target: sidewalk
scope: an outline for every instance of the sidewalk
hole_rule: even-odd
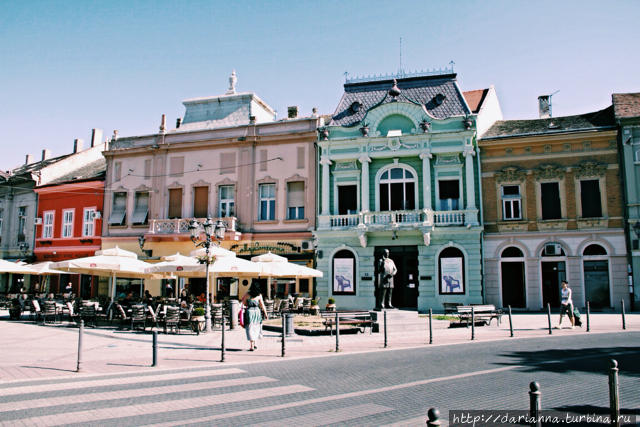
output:
[[[180,335],[159,333],[158,367],[151,368],[152,354],[152,333],[120,331],[109,328],[84,328],[82,374],[76,373],[78,328],[64,323],[54,326],[43,326],[25,321],[18,322],[8,321],[6,312],[0,310],[0,335],[2,339],[2,350],[0,354],[0,383],[15,380],[38,379],[53,377],[75,377],[82,375],[167,370],[201,366],[208,367],[220,366],[220,353],[221,334],[219,330],[209,334],[194,335],[187,332]],[[382,351],[413,347],[436,348],[443,345],[453,345],[471,342],[471,327],[448,328],[449,321],[433,321],[433,344],[429,345],[428,321],[426,317],[421,317],[412,322],[412,328],[402,328],[395,324],[388,328],[388,348],[384,349],[384,333],[340,334],[340,352],[335,354],[336,336],[292,336],[286,340],[286,360],[305,357],[328,357],[361,352]],[[281,338],[279,333],[266,331],[255,352],[249,352],[244,329],[225,330],[226,353],[224,365],[281,360]],[[543,314],[513,314],[514,339],[510,337],[508,316],[504,316],[499,328],[494,321],[491,326],[475,327],[475,342],[516,339],[549,337],[547,316]],[[626,331],[622,330],[621,314],[591,314],[591,334],[640,331],[640,314],[626,314]],[[572,329],[553,329],[551,336],[586,334],[586,319],[583,315],[583,327]],[[557,325],[557,315],[552,315],[552,326]],[[565,317],[563,327],[570,324]]]

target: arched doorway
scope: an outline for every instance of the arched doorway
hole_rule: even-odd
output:
[[[523,252],[517,247],[508,247],[501,252],[501,275],[502,301],[503,307],[510,306],[514,308],[526,308],[525,264]]]
[[[599,308],[610,307],[610,291],[608,261],[607,251],[602,246],[595,244],[591,244],[584,249],[583,254],[583,266],[585,294],[586,301],[590,302],[590,307]]]
[[[546,243],[540,253],[541,259],[542,293],[543,299],[543,308],[549,304],[553,307],[560,307],[560,290],[561,282],[566,279],[566,270],[565,253],[561,245],[557,243]]]

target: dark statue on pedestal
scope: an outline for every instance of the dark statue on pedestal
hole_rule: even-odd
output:
[[[390,309],[394,308],[391,304],[393,286],[394,288],[393,280],[393,276],[398,272],[394,262],[389,256],[389,250],[385,249],[383,252],[382,257],[378,260],[377,265],[378,278],[376,292],[376,310],[381,310],[382,308],[386,308]]]

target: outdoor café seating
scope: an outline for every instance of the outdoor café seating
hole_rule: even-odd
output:
[[[42,316],[43,318],[43,324],[46,324],[48,320],[51,322],[56,323],[58,320],[58,310],[57,305],[55,301],[45,301],[44,303]]]

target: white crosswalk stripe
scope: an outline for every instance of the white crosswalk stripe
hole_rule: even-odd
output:
[[[228,403],[245,401],[313,391],[313,388],[300,385],[290,385],[252,390],[250,394],[245,391],[234,392],[201,397],[185,397],[181,399],[172,399],[169,405],[166,401],[114,407],[60,413],[20,419],[17,423],[15,420],[0,422],[1,426],[13,426],[17,424],[28,425],[41,425],[52,426],[65,425],[71,423],[85,423],[100,424],[100,421],[115,418],[141,416],[166,412],[179,411],[202,408]]]
[[[10,402],[0,403],[0,412],[50,407],[60,405],[65,405],[119,399],[131,399],[149,396],[155,396],[172,393],[178,393],[236,386],[266,383],[276,381],[275,379],[262,376],[213,381],[146,388],[137,388],[105,392],[95,392],[78,395],[54,397],[40,398]]]
[[[351,406],[340,408],[334,408],[330,411],[325,410],[292,417],[284,418],[267,422],[262,422],[252,425],[256,427],[270,427],[293,426],[298,426],[302,425],[307,426],[327,425],[337,423],[339,423],[385,412],[391,411],[394,409],[385,406],[374,404],[363,404],[361,405]]]
[[[131,376],[98,380],[85,380],[70,382],[20,386],[16,387],[9,387],[0,389],[0,396],[35,393],[53,391],[60,391],[69,390],[87,387],[102,387],[126,384],[133,384],[144,385],[152,382],[193,378],[237,374],[246,372],[242,370],[234,368],[227,369],[194,371],[175,373],[160,374],[151,376]]]

